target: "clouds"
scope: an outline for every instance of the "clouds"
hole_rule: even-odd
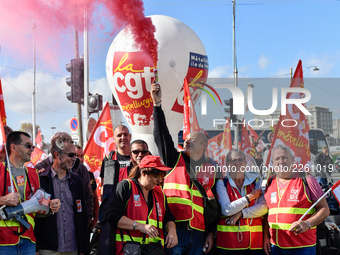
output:
[[[227,65],[223,65],[225,66],[218,66],[209,71],[208,76],[208,78],[220,78],[229,77],[233,77],[233,74],[231,66]]]
[[[55,132],[60,131],[70,132],[69,123],[71,118],[77,116],[77,108],[76,104],[70,102],[66,97],[66,92],[70,91],[70,87],[65,82],[66,77],[59,77],[37,73],[36,78],[36,124],[41,126],[42,132],[48,139],[52,134],[51,126],[56,127]],[[33,81],[33,71],[30,70],[16,75],[9,74],[1,78],[4,96],[8,125],[15,130],[19,129],[22,123],[32,122],[32,103]],[[90,93],[103,94],[103,102],[111,101],[111,92],[105,77],[101,79],[90,81]]]
[[[269,65],[271,64],[270,60],[267,56],[263,54],[263,55],[260,56],[258,63],[258,68],[262,70],[266,69],[268,66]]]

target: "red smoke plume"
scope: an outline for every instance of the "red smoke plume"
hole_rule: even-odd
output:
[[[156,31],[155,27],[152,23],[151,18],[145,17],[144,12],[144,8],[142,0],[117,0],[113,1],[111,0],[105,2],[107,8],[117,20],[122,22],[131,26],[131,31],[134,36],[136,43],[141,46],[141,50],[149,54],[153,61],[156,67],[158,58],[157,49],[158,43],[154,36],[154,32]]]
[[[57,64],[59,56],[65,54],[65,49],[69,50],[68,55],[73,53],[74,40],[73,36],[65,35],[66,32],[72,34],[75,26],[80,32],[83,31],[84,17],[84,9],[87,9],[89,19],[90,29],[94,30],[102,30],[104,26],[110,26],[111,36],[121,29],[123,25],[131,25],[131,30],[137,43],[141,46],[141,50],[149,53],[155,63],[157,63],[157,42],[154,37],[155,28],[152,23],[150,18],[146,18],[144,14],[143,0],[35,0],[17,0],[13,1],[2,1],[0,11],[0,44],[2,47],[3,56],[11,49],[11,54],[18,54],[21,58],[17,61],[21,61],[23,56],[32,58],[32,30],[34,23],[36,26],[36,39],[37,57],[49,64]],[[73,47],[66,47],[70,45]]]

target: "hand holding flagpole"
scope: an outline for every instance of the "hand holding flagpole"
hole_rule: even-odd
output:
[[[307,211],[303,214],[299,220],[300,221],[302,221],[305,216],[321,201],[324,197],[332,191],[332,189],[335,185],[332,187],[319,198]]]

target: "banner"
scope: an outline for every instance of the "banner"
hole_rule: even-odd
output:
[[[111,150],[116,150],[113,137],[113,129],[110,111],[110,107],[108,101],[104,107],[101,114],[85,147],[84,152],[84,164],[89,171],[93,172],[96,179],[97,186],[98,198],[100,198],[101,190],[101,181],[99,177],[103,158],[108,155]]]
[[[41,149],[43,144],[42,142],[41,129],[40,130],[39,128],[38,133],[35,139],[36,147],[39,147],[37,148]]]
[[[272,148],[279,144],[283,144],[289,147],[293,151],[294,155],[294,163],[302,169],[309,171],[311,157],[310,153],[309,138],[309,127],[307,119],[304,113],[294,104],[287,104],[286,109],[286,115],[280,115],[279,121],[275,129],[275,131],[268,156],[267,158],[266,165],[272,165],[271,160],[271,152]],[[297,87],[304,88],[303,73],[302,64],[301,59],[298,64],[292,80],[290,86],[291,87]],[[299,99],[303,97],[303,93],[295,92],[293,93],[288,93],[286,99]],[[297,124],[293,126],[290,120],[295,120]],[[281,124],[286,120],[285,127]]]

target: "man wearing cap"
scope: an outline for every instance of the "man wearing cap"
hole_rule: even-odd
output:
[[[149,155],[144,157],[138,166],[133,167],[129,175],[129,179],[126,179],[118,183],[116,191],[116,196],[110,205],[110,209],[108,213],[108,219],[111,224],[118,227],[116,233],[116,255],[122,254],[123,246],[123,242],[134,240],[136,242],[147,244],[154,243],[158,243],[159,249],[162,250],[164,245],[169,248],[174,247],[178,242],[177,238],[175,220],[167,204],[166,198],[162,190],[159,185],[166,173],[170,168],[164,166],[160,161],[160,157]],[[163,229],[163,225],[168,234],[164,239]],[[153,251],[159,255],[161,251],[157,252]]]
[[[202,250],[206,253],[210,251],[213,245],[213,233],[216,229],[217,221],[207,224],[205,216],[205,198],[214,199],[215,172],[210,171],[208,166],[214,168],[215,162],[211,159],[205,156],[207,145],[207,138],[202,132],[191,132],[185,139],[183,152],[178,152],[174,144],[166,123],[164,113],[161,108],[161,89],[152,83],[151,95],[154,105],[154,110],[153,114],[154,122],[154,138],[160,155],[166,166],[171,167],[172,171],[168,173],[164,180],[164,192],[168,199],[169,206],[176,219],[176,224],[179,243],[177,246],[167,251],[168,254],[202,254]],[[196,179],[206,193],[204,197],[191,180]],[[199,171],[204,168],[206,171]]]

